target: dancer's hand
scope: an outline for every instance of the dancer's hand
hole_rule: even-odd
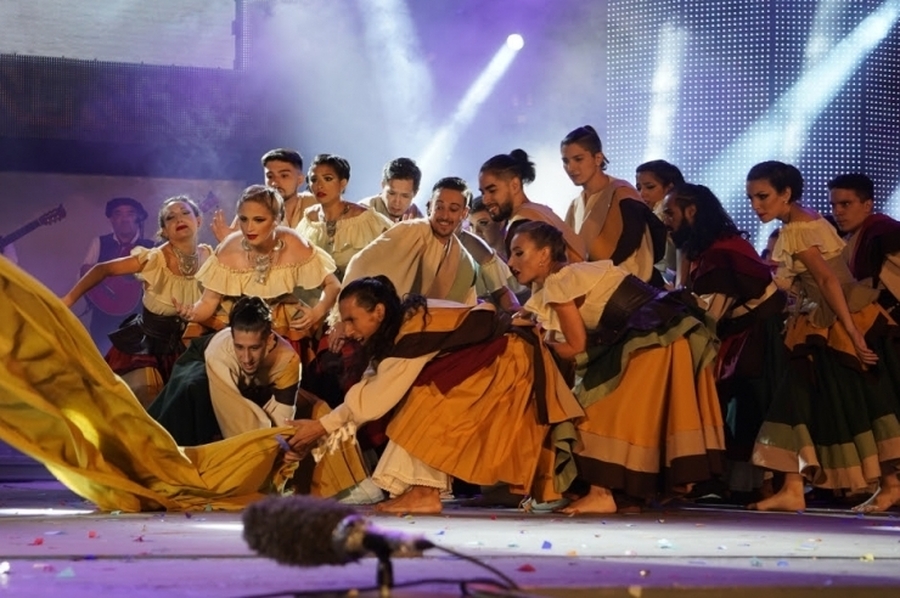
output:
[[[301,304],[298,306],[298,310],[290,321],[289,325],[291,329],[300,330],[305,330],[313,328],[322,319],[321,310]]]
[[[329,333],[328,342],[329,350],[334,353],[339,353],[341,350],[345,342],[345,337],[342,324],[339,322],[333,327]]]
[[[318,420],[290,420],[285,423],[295,429],[293,436],[287,441],[294,452],[300,453],[304,453],[319,439],[325,436],[327,432]]]
[[[857,329],[855,329],[849,332],[852,341],[857,355],[861,362],[866,365],[875,365],[878,361],[878,357],[876,353],[869,349],[863,336]]]
[[[183,320],[187,322],[192,322],[194,317],[194,304],[188,302],[182,303],[174,297],[172,297],[173,306],[175,307],[178,316]]]
[[[511,323],[516,326],[533,326],[536,324],[532,318],[531,313],[524,310],[519,310],[511,316]]]
[[[231,233],[236,231],[226,222],[224,212],[222,209],[216,209],[214,213],[210,227],[217,241],[220,242]]]

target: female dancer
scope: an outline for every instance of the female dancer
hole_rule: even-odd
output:
[[[296,228],[303,237],[332,256],[336,265],[336,276],[341,280],[349,260],[365,246],[393,225],[389,219],[376,211],[357,204],[345,201],[342,196],[350,177],[350,165],[343,157],[329,154],[319,154],[313,159],[308,176],[309,187],[319,205],[307,209]]]
[[[608,260],[566,264],[564,239],[559,231],[546,223],[530,222],[515,230],[511,245],[510,267],[521,283],[532,285],[532,297],[524,306],[547,332],[548,344],[561,360],[574,360],[581,380],[574,391],[586,414],[578,423],[579,442],[575,457],[580,477],[591,485],[587,494],[563,510],[570,513],[611,513],[617,510],[613,489],[644,500],[665,489],[670,490],[707,479],[721,471],[724,443],[723,425],[714,380],[715,337],[686,304],[673,295],[658,297],[658,291]]]
[[[804,182],[797,167],[772,160],[755,165],[747,175],[746,192],[761,222],[782,221],[782,227],[771,256],[777,264],[776,281],[790,287],[800,296],[789,322],[785,341],[789,356],[787,384],[775,395],[753,451],[754,464],[785,473],[785,484],[776,494],[750,508],[793,511],[805,508],[804,479],[821,488],[861,491],[880,481],[881,491],[863,506],[865,510],[884,510],[900,502],[900,482],[897,477],[900,460],[900,389],[897,326],[877,303],[878,291],[856,283],[841,255],[845,244],[830,223],[815,211],[800,205]]]
[[[334,304],[340,285],[334,274],[334,262],[328,254],[311,244],[294,230],[279,225],[283,216],[282,200],[276,191],[261,185],[254,185],[246,188],[236,204],[240,231],[229,235],[195,275],[205,289],[199,300],[193,303],[176,302],[180,315],[189,322],[209,322],[213,328],[220,329],[227,325],[227,316],[234,301],[242,295],[256,296],[265,300],[273,308],[273,331],[291,341],[298,349],[300,339],[309,338]]]
[[[639,165],[636,169],[636,187],[644,201],[659,219],[663,221],[663,199],[674,187],[685,182],[682,173],[678,167],[664,160],[654,160]],[[667,283],[676,284],[684,281],[678,281],[676,275],[678,270],[677,251],[670,237],[666,243],[666,248],[664,258],[655,265]]]
[[[321,455],[338,440],[354,435],[357,428],[395,409],[386,432],[390,440],[372,477],[374,483],[396,497],[379,506],[379,510],[390,512],[436,513],[441,511],[440,492],[449,488],[449,475],[483,486],[505,481],[523,494],[540,487],[551,493],[568,485],[549,474],[551,459],[547,459],[547,478],[538,477],[539,459],[551,426],[581,416],[580,408],[557,371],[547,350],[526,329],[508,333],[509,323],[488,306],[471,307],[428,304],[422,296],[412,295],[401,301],[389,279],[379,276],[354,280],[342,289],[339,304],[345,334],[361,342],[371,365],[364,379],[348,390],[343,404],[317,420],[296,420],[292,446],[302,452],[324,438],[315,452]],[[572,475],[572,469],[558,466],[559,476]]]
[[[632,185],[626,181],[609,176],[605,171],[608,161],[602,149],[600,138],[592,126],[583,126],[570,132],[561,142],[562,161],[566,172],[574,184],[582,187],[582,193],[572,200],[564,221],[579,234],[587,247],[587,260],[611,260],[645,281],[661,287],[663,283],[661,275],[653,266],[665,256],[666,230],[658,218],[654,217]]]
[[[676,186],[685,182],[682,173],[678,167],[664,160],[653,160],[639,165],[636,169],[635,175],[636,179],[636,188],[644,202],[652,209],[657,216],[661,218],[662,201],[668,192]]]
[[[204,244],[198,244],[198,230],[201,223],[200,210],[192,200],[185,196],[175,196],[164,201],[158,213],[159,230],[158,235],[165,243],[153,248],[136,247],[129,256],[95,264],[61,299],[69,308],[83,295],[110,276],[134,274],[144,283],[143,313],[128,320],[123,327],[110,335],[113,345],[106,357],[114,372],[123,376],[145,406],[151,402],[163,384],[168,381],[174,361],[185,350],[181,339],[185,323],[178,317],[177,304],[192,303],[200,299],[201,289],[195,276],[199,268],[212,254],[212,248]]]

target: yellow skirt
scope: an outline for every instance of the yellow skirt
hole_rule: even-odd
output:
[[[539,357],[545,373],[545,386],[536,393],[545,397],[545,423],[540,423],[538,403],[535,399],[535,355],[533,346],[516,335],[507,334],[507,347],[490,365],[461,380],[446,395],[433,383],[426,386],[414,386],[399,407],[387,429],[387,435],[408,452],[428,465],[452,476],[475,484],[488,485],[503,482],[510,484],[514,491],[546,497],[554,485],[546,480],[553,472],[539,472],[539,460],[544,468],[553,466],[553,459],[540,456],[552,426],[581,417],[583,411],[561,377],[545,347],[539,343]],[[543,490],[534,488],[540,479]]]
[[[575,458],[580,476],[593,485],[622,490],[634,497],[648,497],[665,488],[704,480],[720,472],[725,448],[723,422],[716,389],[712,364],[705,365],[695,377],[690,347],[687,339],[679,338],[667,346],[656,346],[635,351],[630,357],[617,386],[608,394],[585,409],[585,417],[577,423],[579,438]]]

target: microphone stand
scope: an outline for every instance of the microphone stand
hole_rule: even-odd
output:
[[[378,551],[377,555],[378,563],[376,573],[376,583],[379,588],[379,596],[382,598],[388,598],[391,594],[391,590],[394,585],[394,578],[393,567],[390,555],[390,550],[386,551]]]

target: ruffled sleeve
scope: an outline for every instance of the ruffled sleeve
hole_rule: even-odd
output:
[[[596,328],[603,310],[609,298],[628,273],[607,260],[593,262],[582,262],[568,265],[547,277],[542,287],[534,289],[532,296],[525,305],[525,309],[534,314],[545,329],[561,332],[561,328],[557,314],[550,304],[564,303],[584,297],[584,300],[578,308],[587,329],[591,330]]]
[[[159,315],[176,315],[177,311],[172,303],[173,297],[182,303],[194,303],[200,298],[202,290],[198,281],[194,276],[177,275],[168,268],[164,254],[161,246],[152,248],[136,247],[131,251],[131,255],[136,258],[142,266],[142,271],[134,275],[144,283],[143,305],[150,311]],[[211,255],[214,251],[207,245],[199,245],[198,251],[205,251]]]
[[[203,265],[195,276],[204,287],[228,297],[236,297],[242,295],[258,296],[264,299],[271,299],[293,293],[296,289],[311,290],[321,286],[326,276],[335,271],[334,259],[319,247],[313,246],[313,253],[305,261],[289,264],[277,264],[271,267],[266,283],[260,283],[255,269],[235,270],[223,265],[216,255],[212,255]]]
[[[790,278],[807,270],[805,265],[794,257],[798,254],[812,247],[817,247],[826,261],[841,254],[845,246],[845,242],[841,239],[833,226],[822,217],[815,220],[787,223],[782,228],[772,253],[772,259],[778,263],[778,278]]]
[[[335,234],[332,240],[328,237],[324,222],[310,220],[306,215],[298,225],[296,230],[313,244],[323,249],[332,256],[339,271],[343,272],[353,256],[393,225],[389,219],[370,207],[365,211],[353,217],[337,220]]]

